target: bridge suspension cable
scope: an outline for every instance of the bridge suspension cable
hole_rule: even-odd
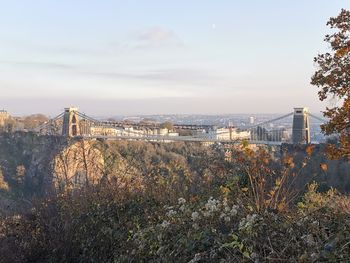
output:
[[[82,118],[95,123],[102,123],[102,122],[93,118],[88,116],[88,115],[78,112],[77,111],[77,115]]]
[[[274,128],[268,124],[290,117],[295,113],[289,113],[270,120],[265,121],[252,125],[243,127],[239,130],[225,127],[220,128],[210,125],[173,124],[176,130],[187,129],[192,129],[197,132],[188,136],[163,133],[155,128],[160,129],[160,124],[154,124],[150,125],[141,123],[137,123],[111,122],[96,119],[78,111],[77,108],[66,108],[64,112],[60,114],[48,121],[40,125],[32,130],[42,133],[51,134],[60,134],[59,128],[60,124],[64,130],[64,121],[68,122],[67,126],[73,131],[68,133],[60,132],[69,136],[81,136],[89,138],[123,139],[161,141],[193,141],[216,142],[224,142],[248,140],[252,143],[278,144],[289,141],[289,132],[285,125]],[[309,113],[309,116],[323,123],[327,121],[326,120]],[[64,114],[73,114],[66,118]],[[58,120],[62,117],[62,122]],[[74,116],[79,117],[76,119]],[[81,120],[79,125],[79,119]],[[115,130],[109,129],[114,128]]]
[[[60,114],[38,126],[33,129],[33,131],[39,131],[47,127],[48,127],[54,122],[59,119],[63,117],[64,113],[62,113]]]
[[[318,120],[323,123],[327,122],[327,120],[319,117],[313,114],[309,113],[309,117],[310,116],[315,119]]]
[[[267,124],[283,119],[289,117],[293,115],[293,112],[292,112],[274,119],[266,121],[256,124],[246,127],[248,129],[253,128]]]

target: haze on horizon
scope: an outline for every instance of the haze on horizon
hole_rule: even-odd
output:
[[[320,112],[327,104],[318,101],[316,88],[308,84],[314,71],[313,57],[328,49],[323,39],[328,30],[326,23],[330,17],[338,15],[342,7],[350,9],[350,2],[344,0],[276,1],[183,1],[140,0],[122,1],[54,0],[26,1],[2,1],[0,12],[0,107],[14,114],[29,114],[39,112],[52,115],[58,113],[66,106],[75,105],[90,115],[117,115],[185,113],[192,114],[257,113],[280,113],[292,111],[293,107],[308,106],[312,112]]]

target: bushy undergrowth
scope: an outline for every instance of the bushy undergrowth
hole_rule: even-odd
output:
[[[310,182],[306,191],[295,189],[298,173],[291,157],[285,156],[282,162],[277,162],[265,151],[253,151],[244,146],[238,149],[232,149],[229,156],[215,147],[203,151],[184,147],[171,148],[161,154],[155,147],[153,155],[145,148],[137,146],[129,147],[122,145],[118,151],[121,157],[131,163],[145,155],[144,163],[132,170],[143,180],[120,180],[123,175],[110,169],[109,176],[95,185],[63,191],[43,200],[37,200],[30,213],[3,218],[0,227],[0,262],[7,262],[276,262],[350,262],[350,199],[332,190],[318,193],[316,184]],[[184,150],[191,152],[183,155]]]

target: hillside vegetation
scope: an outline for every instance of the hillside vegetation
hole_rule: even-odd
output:
[[[349,163],[344,160],[328,161],[323,151],[323,146],[283,147],[281,151],[267,148],[252,148],[245,144],[228,147],[217,145],[204,146],[196,143],[156,143],[117,141],[112,142],[75,140],[66,141],[53,137],[39,137],[27,133],[14,135],[5,134],[0,137],[3,181],[2,195],[11,197],[16,203],[24,205],[3,214],[0,225],[0,262],[320,262],[324,261],[348,262],[350,253],[350,198],[342,194],[349,190],[346,184],[349,180]]]

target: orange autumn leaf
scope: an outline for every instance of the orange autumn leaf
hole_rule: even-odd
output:
[[[350,46],[346,46],[336,51],[336,56],[339,57],[343,57],[349,53],[350,51]]]
[[[315,146],[316,145],[310,145],[306,147],[306,153],[310,156],[311,156],[314,150]]]
[[[320,167],[323,171],[327,171],[328,169],[328,165],[326,163],[322,163],[321,162]]]
[[[230,193],[230,189],[229,188],[224,186],[220,186],[220,190],[223,195],[228,195]]]
[[[243,192],[247,192],[249,189],[246,187],[245,187],[241,189]]]
[[[294,161],[292,156],[286,156],[283,160],[283,162],[284,166],[292,168],[295,166]]]

